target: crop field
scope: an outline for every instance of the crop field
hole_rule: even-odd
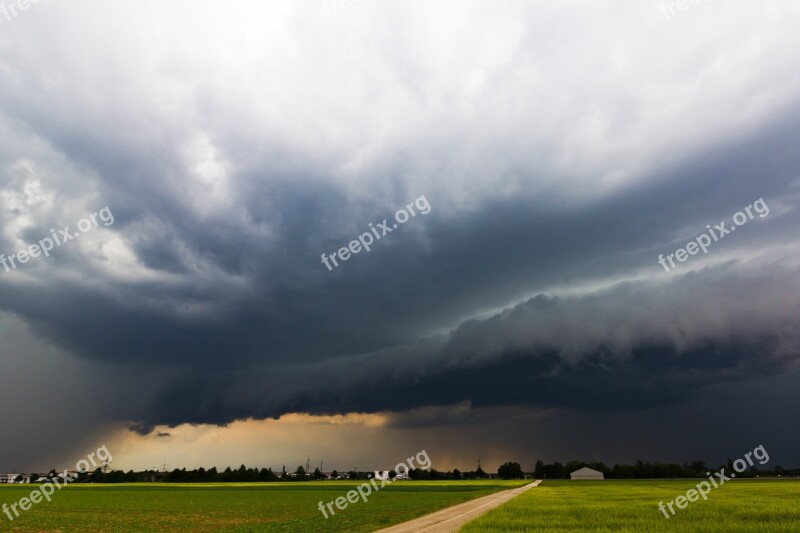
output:
[[[0,513],[0,529],[21,532],[57,531],[62,532],[124,532],[131,531],[176,532],[180,531],[211,532],[227,531],[246,532],[307,532],[330,531],[367,532],[401,522],[478,497],[524,484],[520,481],[483,480],[479,481],[396,482],[370,495],[367,503],[359,500],[326,520],[318,509],[318,501],[329,502],[357,487],[358,483],[334,481],[293,483],[172,484],[121,484],[73,485],[54,493],[51,502],[42,501],[11,522]],[[37,485],[0,486],[0,502],[10,505],[27,496]]]
[[[667,519],[657,506],[661,500],[666,504],[696,485],[700,480],[668,480],[543,481],[541,485],[491,511],[462,528],[462,533],[525,531],[548,532],[582,531],[615,532],[796,532],[800,531],[800,480],[748,480],[742,479],[729,482],[708,494],[708,500],[699,499]]]

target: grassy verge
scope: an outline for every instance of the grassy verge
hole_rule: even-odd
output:
[[[734,480],[710,492],[707,501],[700,499],[667,519],[658,508],[659,501],[669,502],[695,486],[699,480],[666,480],[547,481],[463,527],[462,533],[532,531],[544,533],[553,532],[585,531],[622,533],[627,532],[796,532],[800,531],[800,480]]]
[[[358,483],[337,481],[300,483],[168,484],[73,485],[55,493],[51,502],[42,501],[11,523],[4,514],[0,514],[0,528],[18,532],[58,531],[63,532],[109,531],[198,532],[305,532],[328,531],[367,532],[411,519],[464,501],[523,484],[496,480],[462,482],[396,482],[371,495],[366,503],[360,500],[326,520],[318,509],[318,501],[331,501],[355,488]],[[12,504],[29,495],[36,485],[0,486],[0,503]]]

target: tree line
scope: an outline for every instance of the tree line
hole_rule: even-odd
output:
[[[162,482],[187,483],[214,482],[291,482],[334,479],[366,480],[373,476],[374,472],[356,471],[341,472],[334,470],[328,475],[315,468],[313,472],[307,472],[302,465],[291,471],[287,471],[285,467],[278,471],[274,471],[270,468],[249,468],[242,465],[236,469],[227,468],[221,471],[214,467],[207,469],[201,468],[190,470],[185,468],[166,471],[147,470],[138,472],[130,471],[126,472],[119,470],[104,472],[99,468],[93,472],[80,474],[76,482],[107,483]],[[442,480],[479,479],[491,477],[479,468],[474,471],[461,472],[457,469],[449,471],[410,469],[407,476],[413,480]],[[397,477],[397,473],[392,470],[388,475],[393,479]]]
[[[681,464],[667,463],[646,463],[639,460],[633,465],[625,465],[615,464],[612,468],[601,462],[592,462],[570,461],[563,465],[558,462],[550,464],[545,464],[541,461],[536,462],[533,475],[538,479],[568,479],[571,472],[586,467],[602,472],[605,478],[616,479],[678,478],[703,478],[723,468],[728,472],[733,471],[733,461],[729,458],[726,464],[715,467],[707,465],[704,461],[685,462]],[[778,476],[800,477],[800,469],[785,469],[778,465],[771,469],[753,467],[741,473],[737,473],[737,477]]]
[[[270,468],[249,468],[243,465],[235,470],[228,467],[221,471],[214,467],[207,469],[201,468],[190,470],[185,468],[168,471],[147,470],[138,472],[117,470],[104,472],[99,468],[92,472],[79,473],[75,483],[118,483],[151,482],[195,483],[204,482],[291,482],[330,479],[366,480],[373,476],[373,472],[351,471],[341,473],[335,470],[329,476],[317,469],[308,473],[302,465],[290,472],[284,467],[279,471],[274,471]],[[681,478],[703,478],[723,468],[733,472],[733,462],[729,459],[726,464],[715,467],[709,466],[703,461],[686,462],[682,464],[666,463],[645,463],[640,460],[633,465],[615,465],[609,466],[602,462],[569,461],[565,464],[558,463],[546,464],[540,460],[535,463],[534,471],[526,474],[537,479],[569,479],[571,472],[586,467],[602,472],[605,478],[614,479]],[[413,480],[459,480],[482,479],[492,477],[479,467],[475,470],[462,472],[458,468],[448,471],[409,469],[408,477]],[[778,465],[770,469],[753,467],[736,475],[740,477],[774,476],[800,477],[800,469],[785,469]],[[497,477],[504,479],[521,479],[527,476],[519,462],[506,462],[498,468]],[[59,475],[54,469],[49,474],[41,478],[35,474],[30,477],[32,482],[40,482]],[[389,476],[393,479],[398,475],[395,471],[390,471]],[[15,481],[22,481],[25,476],[19,475]]]

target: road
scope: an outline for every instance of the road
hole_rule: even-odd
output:
[[[496,493],[476,499],[435,512],[410,521],[377,531],[376,533],[413,533],[417,532],[434,533],[450,533],[455,532],[466,523],[499,506],[531,488],[538,486],[541,480],[537,480],[525,486]]]

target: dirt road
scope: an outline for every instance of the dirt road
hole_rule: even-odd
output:
[[[412,533],[416,532],[435,533],[449,533],[456,532],[462,525],[499,506],[531,488],[536,487],[542,480],[538,480],[525,486],[496,493],[444,509],[416,519],[377,531],[376,533]]]

